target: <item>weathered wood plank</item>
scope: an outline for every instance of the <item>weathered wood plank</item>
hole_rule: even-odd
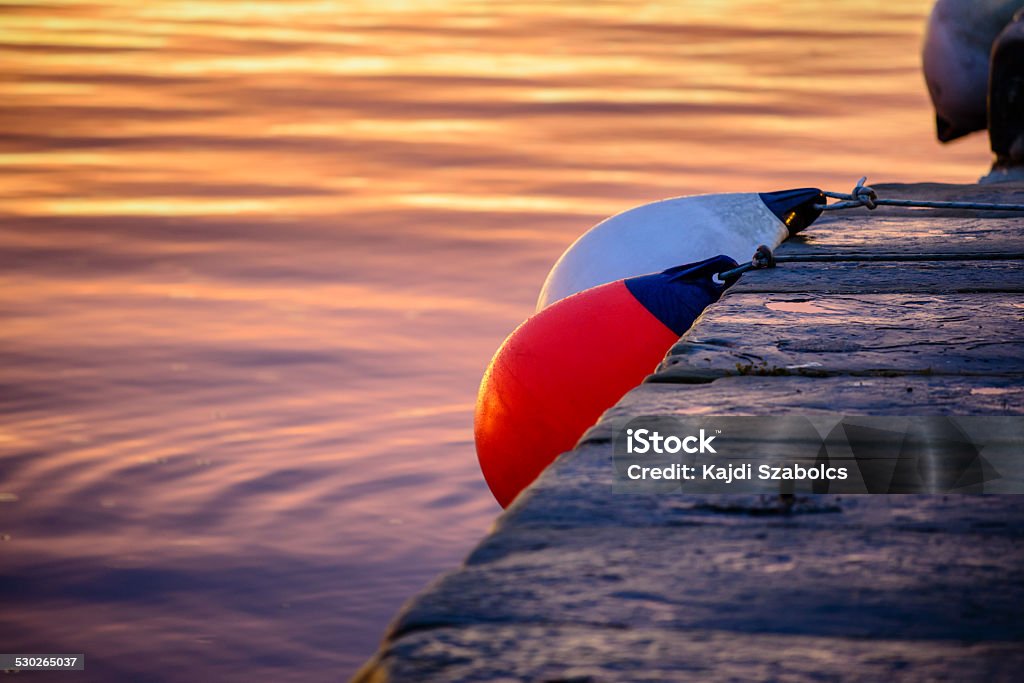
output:
[[[429,627],[471,624],[562,624],[617,629],[660,629],[678,632],[731,631],[735,633],[982,641],[1024,640],[1024,532],[1013,523],[1024,519],[1024,500],[1003,501],[1003,519],[970,522],[949,528],[919,522],[922,509],[911,499],[881,515],[877,506],[860,497],[822,496],[815,506],[771,523],[751,514],[723,513],[725,500],[741,510],[756,509],[760,502],[739,496],[625,495],[611,493],[610,467],[592,446],[566,457],[595,459],[603,471],[595,471],[592,463],[563,463],[562,480],[595,474],[603,485],[543,492],[544,497],[582,496],[587,508],[563,500],[533,501],[533,505],[550,510],[554,501],[563,526],[543,528],[516,524],[514,513],[505,523],[503,533],[478,547],[458,574],[444,578],[394,624],[393,636]],[[611,538],[607,526],[587,521],[585,510],[600,507],[613,514],[622,532]],[[986,555],[965,563],[959,548],[983,548]],[[653,510],[642,517],[636,515],[637,498]],[[931,547],[940,539],[949,546],[943,553]],[[963,611],[964,596],[976,607]],[[799,604],[799,618],[788,612]]]
[[[659,381],[689,381],[736,374],[788,374],[818,376],[841,374],[882,374],[1021,375],[1024,371],[1024,306],[1017,295],[996,293],[947,295],[889,294],[837,295],[815,297],[786,294],[738,294],[725,296],[674,346],[660,368]]]
[[[593,683],[638,680],[654,683],[675,683],[681,680],[764,681],[783,679],[794,683],[849,680],[856,671],[856,680],[899,680],[905,683],[945,680],[972,681],[1012,680],[1024,664],[1024,654],[1016,643],[982,643],[933,640],[855,640],[806,635],[796,639],[787,636],[748,634],[740,640],[731,632],[672,633],[661,630],[620,630],[556,625],[480,625],[468,628],[439,628],[411,634],[391,646],[385,655],[391,680],[442,683],[454,681],[532,681]]]
[[[694,384],[684,387],[674,386],[666,375],[654,375],[643,385],[624,397],[595,428],[608,424],[616,416],[669,414],[692,415],[767,415],[835,413],[848,414],[1012,415],[1024,414],[1024,384],[1019,377],[978,377],[918,376],[878,377],[840,376],[823,378],[811,377],[736,376],[720,378],[706,384]]]
[[[990,219],[974,217],[936,219],[932,217],[901,217],[870,215],[858,220],[820,219],[807,229],[789,240],[778,249],[777,254],[845,253],[871,251],[897,252],[910,254],[936,251],[962,253],[967,252],[1019,252],[1024,250],[1024,217]]]
[[[940,201],[968,201],[992,203],[1010,203],[1024,201],[1024,182],[1009,182],[994,184],[981,184],[971,183],[965,184],[926,182],[914,183],[873,183],[869,181],[869,185],[876,189],[879,197],[902,199],[922,199]]]
[[[1012,496],[819,496],[788,513],[771,516],[772,502],[752,496],[613,495],[607,445],[589,442],[564,455],[518,500],[460,570],[442,579],[410,605],[395,623],[377,660],[365,670],[366,680],[534,680],[538,671],[555,676],[562,666],[594,676],[624,658],[640,668],[618,671],[612,680],[674,680],[681,662],[721,678],[723,671],[735,671],[741,680],[761,678],[759,671],[783,665],[777,649],[828,648],[806,671],[846,681],[851,670],[862,680],[861,659],[869,654],[882,669],[900,670],[901,679],[926,680],[937,671],[951,673],[952,659],[928,668],[936,647],[960,643],[946,653],[973,656],[989,680],[1011,680],[1024,630],[1024,498]],[[587,652],[561,650],[585,636],[594,647]],[[793,676],[803,671],[794,661],[777,670]],[[630,647],[639,647],[651,656],[631,659]],[[680,661],[663,656],[668,648],[681,653]],[[708,643],[690,651],[678,643]],[[729,640],[735,648],[710,652]],[[624,649],[603,652],[597,643]],[[560,645],[565,633],[577,635]]]
[[[814,294],[905,293],[934,294],[989,292],[1024,292],[1024,261],[968,261],[923,263],[908,262],[894,263],[781,263],[775,268],[748,272],[729,290],[731,294],[742,293],[767,293],[792,292]]]

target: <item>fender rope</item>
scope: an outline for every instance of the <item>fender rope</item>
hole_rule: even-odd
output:
[[[826,211],[863,207],[873,210],[880,206],[892,206],[939,209],[954,209],[1004,211],[1024,211],[1024,204],[968,202],[964,201],[934,201],[903,199],[889,199],[879,198],[875,190],[865,184],[868,177],[864,176],[857,183],[851,193],[844,193],[824,191],[824,195],[829,198],[843,200],[830,204],[816,204],[816,208]]]
[[[915,254],[895,253],[861,253],[853,252],[842,254],[815,254],[784,256],[775,256],[767,246],[761,244],[750,262],[717,274],[712,278],[719,283],[735,279],[749,271],[775,267],[776,263],[802,263],[881,262],[931,262],[954,261],[993,261],[1024,260],[1024,252],[965,252],[961,253],[943,252],[935,252]]]

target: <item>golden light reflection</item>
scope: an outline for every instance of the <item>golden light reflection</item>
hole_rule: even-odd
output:
[[[934,179],[968,180],[977,175],[986,155],[980,139],[940,151],[932,137],[917,55],[927,1],[790,4],[743,1],[634,6],[610,3],[594,7],[551,3],[486,6],[454,0],[447,2],[351,3],[51,3],[19,4],[2,21],[11,74],[0,86],[6,106],[0,120],[15,135],[0,160],[15,176],[30,168],[47,171],[47,182],[15,178],[0,208],[22,215],[230,215],[236,213],[322,215],[342,206],[311,194],[287,200],[250,196],[186,197],[163,191],[140,197],[126,179],[163,171],[161,181],[171,187],[182,178],[212,184],[225,178],[262,182],[268,174],[298,188],[333,193],[341,186],[360,190],[343,201],[354,210],[395,207],[480,211],[520,210],[594,214],[625,208],[627,200],[597,191],[552,194],[532,178],[557,188],[601,172],[619,174],[619,185],[670,194],[697,190],[746,189],[753,183],[842,180],[861,173],[868,158],[876,175],[927,173]],[[117,169],[118,182],[97,183],[98,168],[85,178],[70,167],[95,164]],[[496,192],[480,180],[517,167],[519,176]],[[842,132],[860,126],[873,131],[852,141]],[[18,49],[44,43],[47,50]]]

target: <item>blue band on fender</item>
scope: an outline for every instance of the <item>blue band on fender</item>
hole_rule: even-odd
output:
[[[678,266],[658,273],[630,278],[622,281],[630,292],[648,311],[667,327],[680,336],[685,333],[706,307],[717,300],[729,285],[715,282],[713,278],[717,273],[737,267],[738,263],[726,256],[717,256],[700,262]]]
[[[794,235],[807,227],[817,219],[822,212],[821,206],[825,205],[827,201],[823,192],[816,188],[801,188],[773,192],[759,193],[760,198],[767,208],[787,226],[790,235]]]

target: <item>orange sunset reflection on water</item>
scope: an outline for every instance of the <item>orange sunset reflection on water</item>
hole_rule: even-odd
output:
[[[472,446],[472,409],[481,372],[503,336],[531,312],[546,269],[576,235],[604,216],[652,199],[697,192],[768,190],[809,185],[845,190],[864,173],[876,181],[972,181],[988,169],[987,139],[979,135],[944,148],[937,143],[918,58],[928,0],[702,1],[681,3],[418,1],[173,2],[0,2],[0,255],[2,259],[0,421],[0,593],[7,604],[0,621],[8,651],[86,652],[93,672],[117,679],[162,666],[169,681],[201,669],[220,680],[317,680],[349,674],[370,653],[400,603],[466,554],[498,511],[479,473]]]

